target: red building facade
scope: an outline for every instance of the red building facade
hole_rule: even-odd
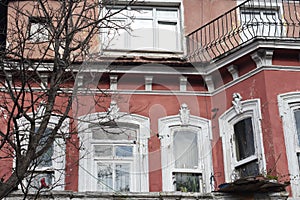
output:
[[[110,40],[109,45],[105,40],[111,33],[101,37],[103,47],[101,56],[78,64],[85,67],[76,77],[76,84],[83,85],[90,80],[89,91],[94,91],[92,96],[82,91],[78,93],[79,104],[71,109],[77,119],[74,124],[66,121],[65,129],[76,129],[78,133],[69,137],[70,144],[57,140],[53,155],[64,154],[51,168],[64,168],[64,173],[53,172],[50,178],[42,174],[37,180],[47,177],[48,185],[56,179],[60,180],[61,186],[55,189],[79,192],[138,192],[142,193],[155,192],[192,192],[205,194],[222,189],[219,185],[251,177],[265,176],[264,180],[275,179],[278,184],[291,183],[287,188],[290,198],[300,197],[299,158],[300,148],[300,122],[299,19],[300,4],[296,1],[263,1],[259,0],[239,1],[224,0],[220,1],[174,0],[164,2],[155,0],[135,4],[113,19],[117,21],[126,21],[134,14],[132,34],[124,32]],[[10,171],[14,161],[1,163],[1,176]],[[96,86],[100,87],[108,97],[102,97]],[[95,105],[94,96],[99,96],[99,102]],[[79,149],[74,147],[73,143],[83,147]],[[113,9],[118,9],[118,5],[114,5]],[[275,191],[267,189],[266,193]],[[130,13],[137,10],[137,14]]]

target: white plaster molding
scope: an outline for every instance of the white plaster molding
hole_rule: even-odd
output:
[[[145,90],[148,91],[152,91],[152,86],[153,76],[146,76],[144,77],[145,79]]]
[[[233,93],[232,97],[233,96],[232,106],[233,104],[234,110],[235,110],[237,114],[239,114],[243,113],[243,108],[241,103],[242,97],[239,93]]]
[[[215,89],[212,75],[206,75],[205,77],[204,75],[204,80],[207,86],[209,92],[213,92],[214,90]]]
[[[110,104],[110,107],[108,109],[108,116],[110,120],[113,120],[119,117],[120,117],[119,112],[119,108],[116,101],[114,100],[112,100]]]
[[[275,50],[266,49],[262,49],[255,52],[256,53],[251,54],[251,57],[256,64],[256,67],[259,68],[265,66],[270,66],[272,65],[273,51]]]
[[[46,89],[48,86],[48,74],[41,74],[40,77],[41,81],[40,85],[42,89]]]
[[[181,76],[179,78],[180,90],[181,92],[185,92],[187,89],[187,77]]]
[[[239,77],[238,70],[237,66],[235,65],[231,65],[227,67],[228,73],[229,71],[232,77],[234,81],[235,80]]]
[[[180,118],[181,122],[181,125],[187,125],[189,124],[190,112],[190,111],[187,104],[183,103],[180,108],[179,113]]]
[[[110,75],[110,90],[117,90],[117,87],[118,75]]]
[[[203,193],[211,192],[210,181],[210,177],[213,172],[212,162],[211,145],[212,133],[211,128],[211,124],[210,120],[196,116],[190,115],[188,125],[182,126],[181,123],[181,119],[180,115],[175,115],[173,116],[169,116],[162,118],[160,118],[158,122],[159,134],[161,141],[161,155],[162,173],[162,177],[163,191],[174,191],[174,189],[172,173],[175,169],[175,163],[173,157],[173,153],[172,149],[173,139],[172,132],[173,134],[174,129],[185,129],[198,130],[199,136],[199,160],[201,163],[199,167],[201,168],[198,172],[202,173],[203,179]]]
[[[294,113],[294,109],[300,109],[300,92],[291,92],[287,93],[278,95],[278,106],[280,115],[282,118],[283,131],[284,135],[288,164],[289,174],[291,174],[291,178],[290,182],[291,182],[292,193],[294,198],[300,198],[300,180],[299,176],[300,172],[299,168],[299,164],[297,156],[297,152],[300,152],[300,148],[297,144],[298,138],[296,131],[296,127]]]
[[[261,173],[265,172],[266,166],[265,158],[264,153],[262,132],[261,125],[261,120],[260,99],[252,99],[250,100],[240,101],[243,108],[243,113],[237,114],[234,107],[232,107],[222,114],[219,119],[220,133],[222,140],[224,162],[225,182],[232,182],[232,175],[234,174],[236,166],[240,166],[243,161],[237,161],[235,147],[233,142],[234,140],[234,131],[233,126],[238,122],[246,118],[251,117],[252,121],[254,137],[255,147],[255,155],[248,157],[251,160],[258,160],[259,164],[259,170]]]

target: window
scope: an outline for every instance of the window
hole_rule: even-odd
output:
[[[275,9],[268,9],[248,8],[245,8],[241,9],[241,22],[243,25],[245,29],[241,35],[243,41],[245,41],[253,38],[257,36],[267,36],[271,37],[280,36],[281,34],[281,29],[279,25],[280,22],[279,17],[279,10]]]
[[[94,162],[96,163],[97,177],[97,191],[130,191],[130,188],[132,188],[132,179],[131,174],[133,174],[133,164],[134,154],[136,154],[136,145],[134,144],[137,138],[136,137],[137,132],[136,128],[124,125],[118,124],[118,127],[98,127],[92,128],[93,140],[94,140],[93,144]]]
[[[46,20],[43,18],[42,18],[33,17],[29,19],[29,24],[30,28],[29,29],[29,37],[30,41],[35,42],[43,42],[48,41],[49,37],[49,32],[48,32]]]
[[[200,130],[193,130],[193,128],[180,128],[173,131],[173,155],[175,163],[175,167],[173,171],[174,189],[175,191],[190,192],[202,192],[203,188],[202,179],[202,173],[199,160],[199,143],[198,139],[199,139],[198,135]]]
[[[118,119],[113,120],[117,123],[110,122],[111,120],[107,118],[107,113],[95,113],[81,117],[86,122],[79,125],[79,136],[84,148],[79,151],[82,158],[79,162],[80,167],[79,170],[79,191],[91,191],[114,192],[145,192],[149,191],[148,174],[148,139],[150,135],[149,128],[149,119],[144,117],[135,115],[123,115]],[[106,119],[103,121],[99,122],[99,119]]]
[[[105,35],[103,35],[104,45],[106,49],[113,50],[124,50],[147,51],[182,51],[180,27],[180,15],[178,7],[143,7],[133,6],[117,14],[112,17],[112,22],[116,25],[121,27],[128,26],[129,31],[121,30],[116,31],[111,29],[107,31]],[[113,13],[117,12],[120,8],[108,8],[109,12]]]
[[[184,117],[180,114],[179,115],[171,116],[159,119],[159,137],[161,141],[161,151],[162,175],[163,191],[199,192],[204,193],[210,192],[214,189],[210,182],[210,178],[213,171],[212,165],[211,144],[211,129],[209,120],[191,115]],[[188,122],[182,122],[183,118],[188,120]]]
[[[282,94],[278,96],[279,111],[282,118],[283,129],[286,149],[290,179],[293,197],[298,199],[300,196],[300,180],[299,176],[300,172],[300,92],[292,92],[290,93]]]
[[[221,116],[219,120],[220,126],[220,133],[222,138],[223,152],[224,156],[225,176],[226,182],[230,182],[235,180],[239,178],[261,174],[261,173],[265,172],[265,160],[263,150],[263,145],[261,128],[260,121],[261,117],[260,108],[260,101],[258,99],[254,100],[241,101],[240,108],[241,108],[240,113],[233,107],[228,110],[223,114]]]
[[[32,161],[32,166],[30,170],[31,174],[25,178],[24,184],[27,185],[30,181],[30,190],[50,189],[57,190],[63,190],[65,183],[65,171],[64,173],[65,165],[65,142],[63,138],[62,139],[62,134],[68,133],[68,120],[63,122],[63,123],[52,145],[43,155],[36,159]],[[40,141],[37,151],[38,151],[44,147],[47,140],[57,121],[58,121],[58,117],[51,116],[48,127]],[[24,133],[24,138],[25,138],[22,142],[25,149],[27,148],[27,138],[29,139],[28,129],[29,123],[25,118],[21,118],[18,122],[20,126],[20,131]],[[37,122],[36,130],[38,130],[38,120]]]
[[[234,141],[236,157],[237,163],[235,168],[237,171],[240,177],[245,177],[253,175],[258,175],[259,173],[259,169],[258,165],[257,158],[255,155],[255,151],[254,136],[253,132],[252,117],[241,120],[234,125]]]

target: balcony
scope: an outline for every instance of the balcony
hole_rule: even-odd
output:
[[[268,40],[272,40],[285,39],[294,40],[300,36],[300,1],[282,0],[248,0],[225,13],[207,24],[187,35],[187,59],[191,62],[210,62],[231,51],[237,50],[240,47],[248,44],[257,39]]]

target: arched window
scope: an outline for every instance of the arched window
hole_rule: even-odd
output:
[[[149,191],[148,174],[148,138],[150,137],[149,124],[149,120],[148,118],[136,115],[122,114],[122,116],[117,119],[111,120],[108,118],[107,113],[96,113],[81,117],[85,119],[86,123],[80,123],[79,128],[79,134],[82,145],[85,148],[80,150],[79,173],[79,191],[92,191],[115,192],[125,191],[136,192],[145,192]]]
[[[265,160],[263,150],[263,145],[261,127],[260,121],[261,119],[260,107],[260,103],[259,99],[240,101],[238,106],[232,107],[220,116],[219,120],[220,128],[220,134],[222,138],[223,151],[225,172],[225,176],[226,182],[230,182],[236,179],[249,176],[257,175],[265,172]]]
[[[162,172],[163,191],[199,192],[207,193],[212,190],[210,182],[210,178],[213,172],[211,149],[211,138],[210,121],[196,116],[190,115],[188,110],[188,114],[182,111],[179,115],[171,116],[159,119],[159,136],[161,140],[161,150]],[[184,103],[181,108],[181,111],[187,108]]]
[[[279,111],[282,118],[283,127],[285,143],[288,163],[288,167],[291,180],[290,179],[292,189],[292,193],[294,198],[300,197],[300,176],[299,178],[300,170],[300,92],[292,92],[290,93],[282,94],[278,96]]]

